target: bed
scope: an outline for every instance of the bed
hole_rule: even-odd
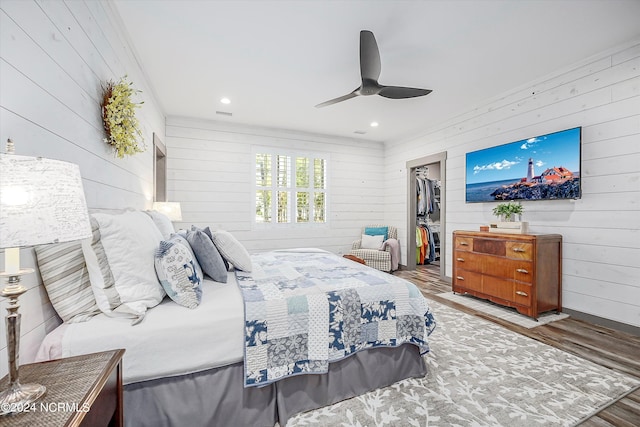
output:
[[[250,255],[254,269],[250,272],[233,269],[226,273],[227,284],[205,279],[202,285],[201,300],[197,308],[190,310],[165,297],[158,305],[146,311],[143,320],[132,322],[130,317],[114,317],[103,312],[83,322],[64,323],[47,335],[38,352],[39,361],[90,353],[116,348],[125,348],[123,367],[125,426],[207,426],[212,425],[263,426],[286,425],[287,420],[297,413],[325,406],[407,378],[425,376],[426,368],[421,355],[429,350],[426,338],[436,325],[426,302],[414,285],[404,280],[318,249],[298,249]],[[319,327],[309,300],[318,299],[325,301],[333,299],[327,307],[332,312],[329,329],[352,323],[351,329],[329,331],[329,349],[324,351],[325,357],[308,357],[314,352],[315,344],[305,349],[302,363],[297,351],[278,347],[284,338],[283,329],[292,329],[297,341],[302,327],[310,331]],[[397,298],[392,306],[375,305],[360,309],[365,314],[360,320],[341,311],[359,291],[364,302],[387,301],[388,289],[394,287]],[[408,309],[420,314],[421,327],[407,326],[399,326]],[[268,332],[256,334],[254,327],[261,311],[265,315],[264,322],[273,325]],[[278,349],[270,359],[253,346],[258,335],[264,338],[263,349]],[[289,319],[278,307],[289,306]],[[276,293],[285,293],[284,303],[276,297]],[[297,321],[307,317],[306,327]],[[300,308],[309,305],[307,316]]]

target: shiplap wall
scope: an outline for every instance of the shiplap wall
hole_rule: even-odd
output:
[[[611,51],[508,93],[432,129],[419,138],[387,144],[385,170],[385,221],[403,227],[400,234],[403,257],[406,252],[406,161],[447,151],[446,172],[446,273],[450,278],[452,267],[451,260],[452,232],[457,229],[478,230],[480,226],[494,220],[491,211],[495,204],[487,203],[465,204],[465,153],[572,127],[582,126],[582,199],[574,201],[525,201],[523,220],[528,221],[532,232],[563,234],[563,305],[567,308],[638,327],[640,323],[640,110],[640,41]]]
[[[244,244],[250,252],[293,247],[318,247],[337,253],[346,253],[364,225],[381,221],[384,214],[384,178],[382,173],[384,162],[384,146],[380,143],[245,126],[235,126],[227,123],[168,117],[166,130],[168,190],[168,200],[181,202],[183,221],[175,225],[186,229],[193,224],[201,227],[211,226],[229,231]],[[279,226],[275,228],[253,227],[253,190],[255,170],[252,147],[268,147],[305,152],[329,153],[328,182],[328,225]]]
[[[164,114],[158,106],[124,35],[119,17],[110,3],[98,1],[54,1],[0,0],[0,139],[3,151],[8,137],[15,141],[17,155],[39,156],[73,162],[80,166],[88,208],[146,208],[151,204],[153,187],[152,149],[127,159],[118,159],[104,142],[100,108],[102,83],[127,75],[141,93],[135,100],[145,102],[137,114],[148,147],[152,148],[152,136],[154,132],[164,138]],[[32,361],[38,346],[46,333],[60,322],[50,304],[37,272],[23,277],[22,282],[29,290],[20,298],[22,321],[21,363]],[[4,331],[0,335],[0,376],[7,372],[6,338]],[[35,260],[32,249],[22,249],[20,265],[35,267]],[[2,297],[0,309],[4,318],[6,302]],[[4,254],[0,252],[0,270],[4,270]]]
[[[381,221],[399,226],[401,243],[406,245],[406,161],[444,151],[448,152],[447,169],[447,249],[450,260],[451,230],[475,228],[492,220],[490,204],[464,204],[464,152],[579,125],[583,126],[583,198],[577,202],[525,202],[525,218],[536,232],[558,232],[564,235],[564,306],[636,326],[640,325],[639,255],[640,117],[639,46],[632,46],[594,59],[496,99],[431,130],[418,139],[390,143],[383,147],[375,143],[183,119],[171,119],[165,131],[164,117],[129,47],[112,4],[100,1],[54,1],[0,0],[0,142],[15,139],[18,154],[51,157],[80,164],[89,208],[148,208],[152,195],[152,150],[128,159],[116,159],[104,143],[99,108],[101,83],[127,74],[146,102],[138,115],[149,148],[155,131],[167,144],[169,153],[169,198],[184,203],[184,227],[191,224],[220,226],[236,234],[250,250],[315,245],[337,253],[347,251],[362,224]],[[251,146],[255,145],[330,152],[330,173],[329,226],[304,229],[259,230],[251,228]],[[35,273],[22,279],[29,291],[21,297],[22,329],[21,363],[30,362],[44,334],[59,322]],[[0,375],[6,373],[5,333],[0,333]],[[32,250],[22,250],[22,266],[34,266]],[[3,314],[6,302],[0,300]]]

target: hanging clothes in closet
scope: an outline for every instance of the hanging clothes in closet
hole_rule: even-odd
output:
[[[436,260],[436,239],[429,226],[425,223],[419,223],[416,229],[416,263],[420,265],[428,264]]]
[[[424,216],[433,214],[439,218],[439,199],[436,194],[439,194],[439,189],[440,185],[439,181],[432,180],[418,175],[416,177],[417,207],[417,216]]]
[[[422,216],[426,215],[428,211],[428,207],[430,203],[429,196],[428,187],[426,183],[426,179],[418,176],[416,178],[417,200],[417,215]]]

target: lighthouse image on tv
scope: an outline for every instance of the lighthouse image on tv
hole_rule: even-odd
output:
[[[576,199],[581,197],[580,178],[580,160],[581,128],[578,127],[469,153],[466,156],[466,202],[473,202],[515,200]],[[537,176],[535,170],[543,170]]]

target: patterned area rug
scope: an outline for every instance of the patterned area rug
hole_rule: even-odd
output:
[[[555,321],[567,318],[569,315],[565,313],[557,314],[553,311],[540,315],[537,321],[531,318],[519,313],[516,309],[502,306],[493,302],[468,295],[459,295],[452,292],[439,293],[438,296],[474,309],[529,329]]]
[[[431,305],[438,325],[430,338],[431,352],[424,356],[429,372],[424,378],[403,380],[391,386],[329,406],[298,415],[287,422],[287,427],[300,426],[502,426],[570,426],[575,425],[639,387],[640,380],[618,373],[506,329],[500,326],[432,301]]]

